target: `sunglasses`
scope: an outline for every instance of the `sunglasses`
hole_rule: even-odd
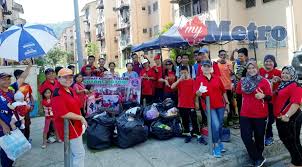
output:
[[[169,63],[167,64],[166,65],[166,66],[171,65],[173,64]]]

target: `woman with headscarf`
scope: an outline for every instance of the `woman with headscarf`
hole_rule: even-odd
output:
[[[292,158],[291,162],[292,166],[302,166],[302,147],[300,141],[300,135],[302,120],[302,113],[300,107],[302,103],[302,89],[298,82],[298,78],[297,74],[295,70],[292,66],[285,66],[282,70],[281,77],[282,81],[278,88],[277,92],[274,95],[274,113],[276,118],[276,123],[279,136],[281,140],[289,152]]]
[[[266,120],[268,115],[268,103],[272,97],[272,92],[268,80],[259,75],[258,67],[256,61],[250,60],[247,64],[247,72],[246,77],[244,77],[238,82],[236,93],[242,95],[242,106],[240,114],[240,125],[241,137],[249,155],[253,162],[255,166],[260,167],[264,164],[266,160],[262,155],[264,148],[264,140],[266,124]]]
[[[274,92],[277,90],[281,80],[281,71],[277,69],[276,70],[277,64],[275,58],[273,55],[266,55],[264,58],[264,67],[260,68],[259,71],[260,75],[265,78],[269,80],[272,88],[273,93]],[[270,102],[268,105],[269,114],[268,119],[265,138],[265,145],[268,146],[272,145],[274,142],[272,127],[272,125],[275,121],[273,111],[273,102]]]

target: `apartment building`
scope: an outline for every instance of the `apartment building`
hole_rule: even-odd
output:
[[[97,40],[99,41],[100,51],[100,57],[102,57],[106,59],[107,63],[110,62],[115,62],[117,66],[119,65],[118,56],[118,47],[117,30],[116,32],[117,26],[117,16],[114,10],[114,8],[116,4],[116,0],[112,0],[108,1],[104,0],[99,0],[97,1],[97,5],[96,7],[98,11],[98,14],[96,26],[97,31],[96,32]]]
[[[250,57],[256,56],[259,61],[262,61],[264,56],[267,54],[271,54],[276,55],[278,63],[282,66],[291,62],[293,54],[293,52],[298,50],[298,48],[302,46],[302,11],[299,9],[302,5],[302,0],[226,0],[215,0],[217,1],[209,0],[172,0],[171,3],[174,4],[174,18],[176,19],[183,15],[187,17],[191,17],[195,15],[204,15],[209,20],[214,20],[218,23],[222,20],[227,20],[231,21],[231,28],[241,25],[247,27],[250,22],[255,22],[257,26],[265,25],[274,27],[278,25],[287,28],[287,39],[278,42],[272,39],[271,34],[267,32],[267,40],[265,41],[240,41],[242,42],[233,41],[228,44],[220,46],[214,45],[208,45],[214,58],[217,54],[217,51],[223,48],[229,51],[231,51],[236,48],[244,47],[248,48]]]
[[[65,28],[61,35],[59,39],[59,42],[57,43],[57,47],[64,51],[71,53],[73,56],[73,62],[70,63],[75,63],[76,58],[75,55],[75,28],[74,24],[70,26],[66,28]]]
[[[137,44],[147,41],[155,37],[157,37],[165,25],[169,23],[173,22],[173,11],[172,9],[173,5],[167,0],[116,0],[116,6],[115,10],[117,13],[117,19],[118,21],[117,26],[119,45],[118,44],[119,58],[120,64],[124,65],[126,61],[130,59],[131,50],[131,46]],[[149,56],[152,61],[154,54],[161,52],[158,50],[141,53]],[[167,57],[167,53],[164,53],[165,57]]]

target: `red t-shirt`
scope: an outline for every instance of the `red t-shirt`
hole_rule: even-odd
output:
[[[281,78],[281,71],[277,69],[274,69],[270,71],[265,70],[264,68],[260,68],[259,71],[260,75],[265,78],[269,80],[270,80],[275,76],[277,76]],[[280,83],[276,83],[272,85],[273,92],[277,90]]]
[[[212,75],[212,77],[209,81],[208,78],[203,75],[202,75],[198,77],[197,78],[195,81],[194,88],[194,92],[195,94],[198,90],[202,82],[204,87],[205,86],[206,86],[208,91],[207,92],[202,94],[203,99],[206,99],[206,95],[210,97],[210,105],[211,109],[216,109],[225,107],[225,103],[223,95],[226,91],[222,82],[220,78],[216,76]],[[204,110],[206,109],[206,107],[205,100],[201,100],[201,103]]]
[[[84,105],[87,99],[87,95],[83,92],[79,94],[78,95],[78,96],[80,100],[80,104],[81,108],[84,108]],[[75,83],[73,87],[75,91],[78,90],[80,91],[85,89],[85,87],[83,83]]]
[[[154,66],[151,68],[155,71],[156,77],[155,88],[164,88],[164,87],[163,83],[158,81],[161,77],[162,79],[163,71],[163,67],[161,66]]]
[[[39,89],[39,93],[42,95],[45,90],[48,89],[49,89],[53,92],[59,85],[58,81],[57,81],[55,78],[54,83],[52,83],[48,80],[46,80],[40,85]]]
[[[218,64],[218,63],[213,61],[212,63],[213,65],[213,73],[212,74],[216,76],[221,76],[220,70]],[[202,69],[202,67],[199,63],[197,72],[196,77],[197,77],[203,74]]]
[[[150,96],[154,95],[154,82],[156,81],[152,80],[142,79],[142,93],[140,94],[145,95],[152,95]],[[153,69],[149,68],[148,72],[146,69],[142,69],[140,73],[140,76],[143,77],[145,75],[147,75],[147,77],[152,77],[156,79],[156,75]]]
[[[277,117],[281,115],[285,115],[288,111],[292,104],[297,104],[301,105],[302,103],[302,88],[297,85],[296,83],[292,83],[279,91],[278,93],[274,95],[274,115]]]
[[[176,82],[177,79],[176,76],[175,72],[171,71],[168,71],[168,75],[166,76],[165,76],[168,80],[170,86],[172,86],[172,84]],[[164,88],[164,92],[167,93],[172,93],[176,91],[174,90],[172,90],[171,87],[165,86]]]
[[[51,100],[48,101],[47,99],[43,99],[42,102],[42,104],[46,119],[47,118],[52,118],[53,116],[53,112],[52,108],[51,104],[52,106]]]
[[[70,112],[79,115],[81,115],[80,106],[80,101],[75,91],[71,88],[70,89],[71,93],[68,93],[60,84],[59,88],[56,89],[53,94],[52,103],[52,107],[54,115],[54,123],[56,128],[58,132],[59,137],[62,141],[64,138],[64,119],[61,117],[63,116]],[[81,136],[82,130],[82,125],[81,121],[77,120],[70,120],[69,129],[69,137],[70,139],[74,139],[80,136]]]
[[[100,70],[96,71],[97,69],[94,70],[93,74],[97,77],[103,77],[104,73],[104,72],[109,71],[105,68],[97,68]]]
[[[89,65],[84,65],[81,69],[81,73],[86,74],[86,67]],[[95,66],[91,66],[91,68],[92,74],[96,69],[96,67]]]
[[[253,92],[249,94],[242,92],[242,88],[241,85],[242,81],[240,81],[237,86],[236,93],[238,94],[242,94],[242,105],[241,109],[240,116],[252,118],[266,118],[268,114],[268,102],[264,101],[263,99],[261,100],[256,99],[255,94],[256,94],[256,90]],[[269,81],[267,79],[263,78],[258,85],[257,89],[261,89],[265,95],[267,95],[272,96],[272,92]]]
[[[188,79],[186,80],[180,81],[178,85],[177,84],[178,92],[178,107],[181,108],[189,108],[193,109],[195,106],[195,93],[193,92],[194,88],[194,80],[192,79]]]

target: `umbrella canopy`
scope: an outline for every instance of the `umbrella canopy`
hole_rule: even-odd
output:
[[[11,27],[0,35],[0,58],[3,58],[17,61],[21,61],[28,58],[32,58],[42,56],[46,54],[57,42],[57,39],[53,30],[46,26],[39,24],[27,24],[23,25],[13,26]]]

